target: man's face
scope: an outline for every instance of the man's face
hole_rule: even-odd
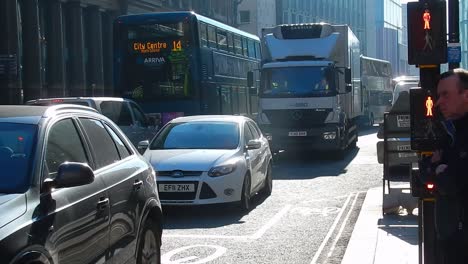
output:
[[[437,101],[437,105],[442,113],[445,119],[452,120],[462,117],[466,113],[468,109],[468,90],[460,90],[458,82],[458,78],[455,74],[440,81],[437,87],[437,91],[439,98]]]

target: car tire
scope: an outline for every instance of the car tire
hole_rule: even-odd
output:
[[[267,168],[267,172],[265,180],[263,190],[262,188],[262,193],[265,197],[269,197],[271,195],[273,186],[272,173],[272,167],[271,163],[270,163]]]
[[[241,211],[246,212],[250,210],[251,206],[251,181],[250,174],[247,173],[244,178],[241,197],[240,203],[240,207]]]
[[[160,242],[158,230],[159,230],[158,226],[152,219],[148,218],[145,222],[140,234],[139,233],[139,238],[137,250],[137,264],[161,264],[161,259]]]

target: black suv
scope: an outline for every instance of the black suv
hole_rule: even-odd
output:
[[[93,262],[132,263],[160,263],[160,252],[162,229],[162,212],[156,189],[155,173],[151,165],[140,156],[134,147],[115,124],[92,108],[75,105],[57,105],[48,107],[42,106],[0,106],[0,263],[89,263]]]

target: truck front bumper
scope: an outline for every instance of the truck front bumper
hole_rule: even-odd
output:
[[[320,127],[308,128],[280,128],[272,127],[267,125],[261,126],[262,131],[269,140],[271,151],[298,149],[299,150],[319,150],[330,151],[342,149],[342,130],[335,124],[328,124]]]

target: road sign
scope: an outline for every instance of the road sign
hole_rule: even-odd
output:
[[[460,63],[461,61],[461,44],[459,43],[448,43],[447,50],[447,58],[449,63]]]

